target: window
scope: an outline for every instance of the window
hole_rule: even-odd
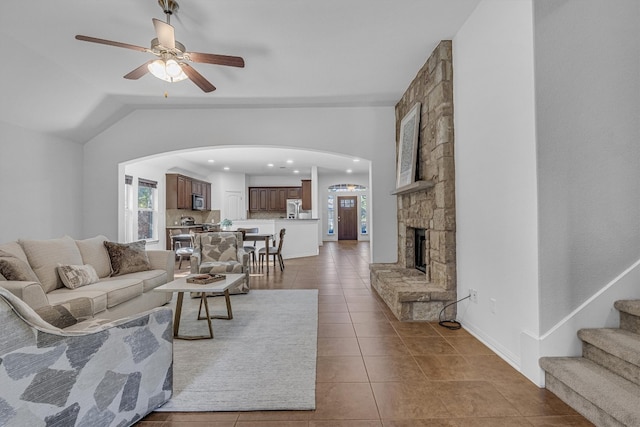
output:
[[[360,198],[360,231],[363,235],[368,233],[367,226],[367,196],[365,195],[361,195]]]
[[[158,215],[157,210],[157,182],[140,178],[138,181],[138,239],[151,240],[158,240],[157,219]]]
[[[327,234],[330,235],[334,235],[335,231],[334,214],[335,216],[335,204],[334,206],[335,197],[333,194],[329,194],[327,202],[328,210],[328,216],[327,214],[328,223],[327,221],[328,230]]]
[[[125,198],[124,202],[125,218],[124,217],[125,225],[125,241],[130,242],[134,240],[134,208],[133,185],[133,177],[129,175],[125,175]]]

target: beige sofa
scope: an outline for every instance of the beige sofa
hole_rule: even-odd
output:
[[[120,250],[125,263],[131,256],[127,245],[111,244],[104,235],[84,240],[75,240],[69,237],[44,240],[22,240],[0,244],[0,285],[22,300],[36,311],[42,307],[63,305],[77,298],[88,298],[95,318],[113,320],[134,315],[165,304],[171,300],[172,294],[163,292],[153,292],[154,288],[174,279],[174,255],[172,251],[156,250],[139,250],[135,254],[144,258],[142,264],[114,268],[113,246]],[[77,266],[91,271],[92,283],[81,285],[72,289],[69,284],[62,283],[61,275],[69,282],[70,278],[61,272],[60,267]],[[25,270],[17,276],[14,269],[9,275],[4,269],[5,277],[2,268],[10,264],[17,265]],[[141,270],[128,273],[127,270]],[[16,276],[24,280],[15,280]],[[85,266],[92,266],[93,270]]]

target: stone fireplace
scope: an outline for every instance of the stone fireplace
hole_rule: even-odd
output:
[[[422,228],[414,228],[413,239],[414,267],[426,274],[426,280],[429,281],[429,272],[428,268],[429,260],[429,245],[427,237],[426,229]],[[409,243],[407,243],[407,247],[409,247]]]
[[[398,228],[398,262],[394,264],[371,264],[371,284],[399,320],[438,320],[439,311],[448,303],[456,300],[455,197],[454,139],[453,116],[453,94],[452,41],[445,40],[438,45],[419,72],[396,106],[396,136],[400,134],[400,123],[405,115],[417,102],[421,103],[417,166],[415,182],[394,192],[397,196]],[[446,318],[455,318],[455,306],[451,306],[446,313]],[[396,153],[398,148],[398,143],[396,138]],[[415,268],[423,264],[423,269]]]

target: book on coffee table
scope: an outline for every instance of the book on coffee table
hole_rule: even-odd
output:
[[[187,283],[200,284],[204,285],[218,281],[224,280],[227,276],[220,274],[198,274],[196,275],[188,276],[186,280]]]

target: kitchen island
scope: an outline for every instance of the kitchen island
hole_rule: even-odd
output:
[[[277,246],[278,233],[283,227],[286,231],[282,252],[283,259],[289,259],[319,255],[318,226],[318,219],[248,219],[246,220],[233,220],[232,230],[239,228],[258,228],[260,234],[273,234],[276,239],[275,245]],[[264,247],[264,242],[256,241],[256,248]]]

